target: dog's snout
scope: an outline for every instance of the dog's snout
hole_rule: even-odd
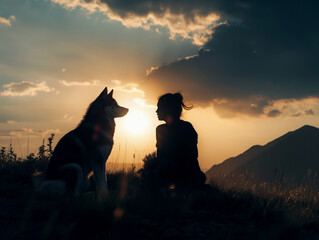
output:
[[[128,113],[129,109],[128,108],[124,108],[124,110],[122,110],[126,113],[123,115],[126,115]]]
[[[122,117],[126,115],[128,113],[129,109],[122,107],[118,107],[116,113],[115,112],[115,117]]]

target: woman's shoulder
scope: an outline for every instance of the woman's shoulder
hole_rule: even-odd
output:
[[[187,132],[194,134],[198,135],[197,134],[197,133],[193,126],[190,122],[182,120],[179,121],[181,121],[180,124],[181,125],[183,129],[187,130]]]
[[[181,127],[182,126],[188,128],[194,129],[193,125],[189,122],[188,121],[180,120]]]
[[[158,125],[156,128],[156,132],[158,132],[162,131],[167,128],[167,124],[160,124],[162,125]]]
[[[165,124],[161,124],[156,127],[156,129],[166,128],[167,124],[163,123]]]
[[[196,133],[196,132],[193,126],[190,122],[182,120],[178,120],[180,121],[178,123],[173,125],[174,126],[168,126],[165,122],[165,124],[158,125],[156,128],[156,132],[158,132],[169,131],[173,129],[177,129],[181,128],[184,130],[182,131],[192,132]]]

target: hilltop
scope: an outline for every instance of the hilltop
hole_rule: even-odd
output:
[[[257,145],[253,146],[238,156],[227,159],[221,163],[213,166],[206,173],[208,179],[213,179],[217,180],[224,177],[229,176],[237,177],[243,175],[252,177],[256,180],[265,181],[272,181],[280,179],[288,182],[299,183],[303,182],[303,181],[316,178],[319,171],[319,129],[312,126],[306,125],[296,130],[289,132],[263,146]]]

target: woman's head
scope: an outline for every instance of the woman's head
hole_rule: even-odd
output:
[[[159,98],[157,106],[158,106],[157,111],[158,119],[161,120],[167,121],[172,120],[172,121],[180,118],[183,109],[187,110],[191,110],[192,106],[186,106],[183,102],[183,97],[180,93],[176,93],[172,94],[173,93],[168,93],[163,95]]]

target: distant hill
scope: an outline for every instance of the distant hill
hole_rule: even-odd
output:
[[[263,181],[272,181],[272,180],[284,177],[286,180],[299,182],[305,180],[303,178],[318,177],[319,171],[319,129],[312,126],[305,125],[299,129],[288,133],[274,140],[263,146],[257,145],[253,146],[243,153],[235,157],[230,158],[221,163],[210,168],[206,173],[208,179],[216,179],[228,176],[237,176],[241,175],[254,176],[254,178]]]

